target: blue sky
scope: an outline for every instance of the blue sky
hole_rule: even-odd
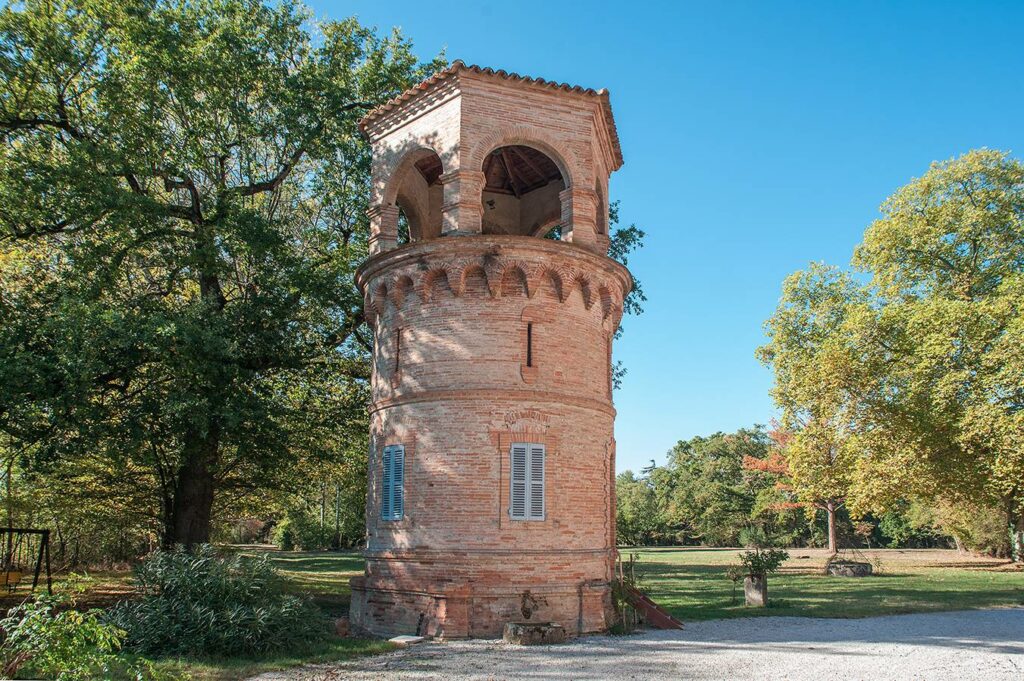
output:
[[[406,2],[402,0],[335,2],[321,0],[310,3],[320,17],[359,16],[363,23],[383,28],[399,25],[425,59],[445,48],[449,58],[610,91],[626,166],[612,176],[611,197],[620,200],[622,217],[647,231],[647,247],[629,263],[649,295],[644,316],[625,319],[626,333],[614,351],[630,370],[616,398],[619,471],[665,460],[665,453],[677,440],[767,422],[775,412],[768,394],[771,375],[753,357],[763,339],[762,324],[775,307],[783,277],[815,259],[844,265],[884,199],[898,187],[924,172],[930,164],[984,146],[1024,153],[1024,2],[937,2],[631,2]]]

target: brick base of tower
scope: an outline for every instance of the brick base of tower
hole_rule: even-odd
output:
[[[351,579],[352,597],[350,619],[353,625],[370,634],[381,636],[416,634],[444,639],[500,637],[506,622],[555,622],[571,634],[585,634],[606,631],[615,620],[609,582],[601,580],[584,580],[576,582],[552,581],[534,575],[535,584],[530,588],[501,581],[490,584],[474,583],[470,585],[454,583],[432,585],[364,577]],[[579,569],[573,555],[542,557],[546,565],[567,576]]]

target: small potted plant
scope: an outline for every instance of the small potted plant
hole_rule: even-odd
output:
[[[789,555],[785,550],[772,548],[768,549],[755,548],[740,554],[741,569],[745,575],[744,580],[744,591],[746,606],[765,607],[768,601],[767,579],[768,575],[777,572]]]

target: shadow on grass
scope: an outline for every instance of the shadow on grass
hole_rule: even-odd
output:
[[[728,563],[684,562],[701,558],[694,551],[687,555],[685,549],[672,554],[667,551],[643,551],[638,569],[642,587],[658,602],[678,618],[691,621],[777,615],[811,617],[854,618],[905,613],[971,609],[1024,604],[1024,571],[977,570],[978,563],[970,563],[971,569],[946,567],[941,562],[934,566],[913,566],[903,563],[870,577],[858,578],[825,576],[818,564],[790,565],[768,579],[769,608],[749,608],[744,605],[742,582],[735,587],[736,601],[733,597],[734,585],[724,574]]]
[[[269,652],[264,654],[232,657],[164,658],[149,658],[159,670],[183,675],[188,674],[192,681],[234,681],[267,672],[283,670],[303,665],[330,662],[341,662],[355,658],[389,652],[397,648],[394,644],[379,639],[340,638],[326,637],[299,648],[283,652]],[[135,677],[113,677],[119,681]]]

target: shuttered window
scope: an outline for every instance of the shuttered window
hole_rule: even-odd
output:
[[[512,520],[545,520],[545,463],[546,453],[544,444],[530,443],[512,443],[511,448],[510,502],[509,513]]]
[[[404,472],[405,450],[403,445],[389,445],[384,448],[382,458],[381,519],[390,521],[402,519],[404,514]]]

